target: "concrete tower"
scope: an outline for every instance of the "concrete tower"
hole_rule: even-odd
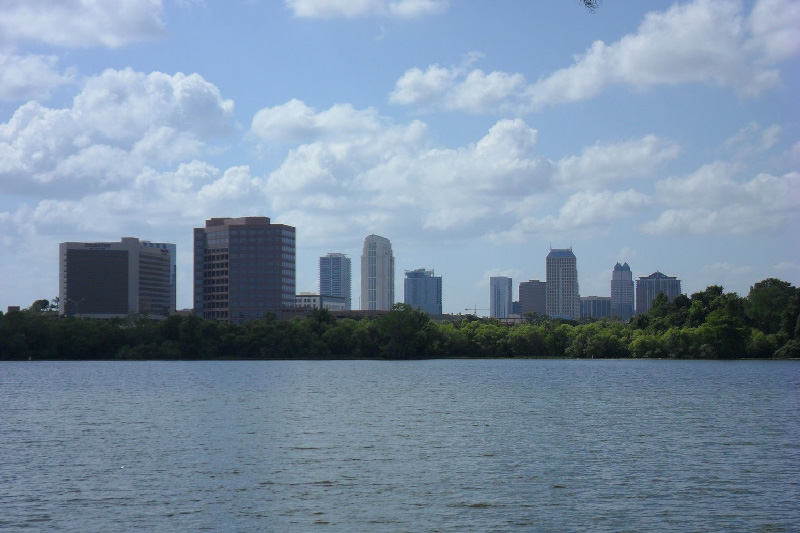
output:
[[[395,301],[394,294],[394,259],[390,242],[387,238],[372,234],[365,238],[361,260],[361,310],[390,310]]]
[[[613,270],[610,289],[611,299],[611,316],[615,316],[627,321],[634,313],[634,284],[631,270],[627,262],[623,264],[617,263]]]
[[[571,248],[567,249],[551,249],[546,258],[546,281],[547,298],[546,302],[547,314],[553,318],[578,319],[581,315],[577,266],[577,260]]]

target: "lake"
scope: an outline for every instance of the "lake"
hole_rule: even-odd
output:
[[[434,360],[418,361],[0,362],[0,528],[75,532],[148,531],[630,531],[800,531],[800,363],[793,361],[521,360]]]

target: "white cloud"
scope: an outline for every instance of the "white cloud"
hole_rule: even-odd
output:
[[[530,216],[521,219],[508,230],[497,231],[491,234],[491,238],[498,241],[522,242],[534,236],[549,235],[607,233],[612,227],[615,220],[632,216],[648,208],[652,202],[651,197],[632,189],[620,192],[604,191],[597,192],[585,191],[576,193],[569,197],[556,215],[547,215],[542,217]]]
[[[765,62],[776,62],[784,60],[800,53],[800,2],[789,0],[760,0],[755,4],[748,22],[752,36],[750,45],[756,49]]]
[[[256,113],[252,121],[250,135],[259,140],[294,144],[322,138],[340,138],[375,133],[381,126],[380,121],[374,109],[358,111],[348,104],[338,104],[325,111],[319,113],[299,100],[293,99],[289,102],[274,107],[262,109]]]
[[[662,181],[657,184],[658,197],[666,203],[677,207],[663,211],[657,219],[646,223],[642,229],[650,234],[707,234],[712,232],[722,234],[750,234],[779,231],[789,222],[797,219],[797,214],[800,210],[800,172],[791,172],[779,177],[763,173],[744,183],[737,182],[734,178],[736,168],[728,164],[718,162],[705,166],[686,178],[674,178]]]
[[[363,111],[337,106],[317,112],[297,101],[260,111],[250,134],[256,137],[304,139],[304,143],[290,150],[282,164],[267,177],[265,187],[274,211],[302,211],[304,207],[322,216],[336,213],[358,226],[360,220],[384,220],[389,213],[393,219],[432,231],[461,231],[494,221],[493,211],[511,214],[507,205],[549,188],[552,169],[550,162],[532,155],[538,133],[519,119],[498,121],[483,137],[473,144],[455,148],[432,147],[427,135],[427,126],[419,120],[397,126],[379,118],[370,110]]]
[[[725,0],[696,0],[687,4],[677,4],[662,13],[653,12],[647,15],[637,31],[610,45],[598,41],[570,67],[560,70],[533,86],[530,92],[534,105],[553,104],[590,98],[610,84],[623,84],[641,89],[657,85],[673,85],[683,83],[710,83],[735,89],[740,93],[754,95],[775,84],[779,78],[778,71],[764,67],[766,57],[753,57],[748,51],[746,26],[739,2]]]
[[[524,108],[525,93],[528,87],[525,77],[517,72],[513,74],[497,71],[487,73],[482,70],[468,68],[481,54],[469,54],[464,64],[458,66],[442,67],[438,65],[431,65],[424,71],[418,68],[412,68],[406,71],[396,83],[388,99],[390,103],[405,105],[415,105],[424,108],[480,113],[491,111],[516,111]]]
[[[681,178],[671,178],[659,181],[656,185],[656,189],[659,199],[669,205],[685,207],[716,207],[723,206],[732,202],[739,203],[746,201],[742,187],[733,179],[737,172],[736,166],[729,163],[717,161],[703,166],[692,174]]]
[[[599,143],[583,150],[580,155],[566,157],[558,162],[555,180],[568,187],[589,188],[596,189],[633,178],[648,179],[658,165],[679,155],[680,150],[674,142],[652,135],[648,135],[643,138],[613,143]]]
[[[769,150],[777,143],[783,130],[782,126],[775,124],[762,128],[757,122],[752,122],[740,129],[738,133],[726,140],[725,147],[734,152],[740,158],[745,155],[751,155]]]
[[[389,102],[404,105],[429,105],[434,103],[451,88],[455,85],[456,81],[461,74],[460,69],[453,67],[441,67],[437,65],[431,65],[424,71],[416,67],[407,70],[396,83],[394,89],[389,96]]]
[[[162,0],[128,0],[124,2],[79,0],[4,0],[0,5],[0,45],[27,41],[59,46],[77,47],[94,46],[118,47],[130,43],[157,37],[162,33],[161,12]]]
[[[130,70],[118,71],[108,70],[97,76],[89,79],[74,100],[72,108],[50,109],[33,100],[18,108],[9,121],[0,125],[0,189],[9,192],[37,191],[38,184],[47,184],[50,195],[79,194],[81,190],[106,186],[110,183],[133,179],[145,165],[169,164],[197,155],[207,140],[230,131],[233,102],[222,98],[217,88],[198,75],[152,73],[148,75]]]
[[[408,70],[400,77],[389,96],[390,103],[440,109],[475,112],[514,110],[521,113],[537,110],[543,106],[584,100],[595,96],[611,85],[623,85],[639,91],[655,86],[700,83],[731,88],[743,95],[756,96],[779,82],[780,74],[775,65],[800,53],[800,3],[783,0],[759,0],[749,16],[743,13],[741,3],[734,0],[696,0],[688,3],[676,4],[664,12],[650,12],[636,31],[611,44],[596,41],[568,67],[563,68],[530,85],[521,73],[490,72],[458,66],[444,67],[433,65],[424,70],[415,67]]]
[[[297,17],[322,18],[372,16],[389,16],[403,18],[414,18],[444,12],[447,8],[448,0],[285,0],[285,4]]]
[[[43,99],[48,97],[53,89],[73,82],[75,77],[74,71],[70,69],[60,73],[56,68],[58,61],[57,56],[33,55],[18,55],[0,51],[0,100],[9,101],[27,99]]]

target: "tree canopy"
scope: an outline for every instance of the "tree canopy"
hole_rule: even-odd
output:
[[[0,360],[41,359],[255,359],[375,358],[402,359],[466,357],[681,358],[727,359],[746,358],[800,358],[800,289],[773,277],[754,284],[746,298],[727,292],[720,286],[711,286],[688,297],[683,295],[671,300],[659,294],[648,314],[635,315],[627,324],[619,320],[566,321],[531,315],[512,327],[495,320],[468,316],[436,323],[426,314],[405,304],[396,304],[390,312],[377,318],[350,318],[337,321],[327,310],[316,310],[306,317],[281,322],[274,315],[237,325],[204,320],[197,317],[174,315],[159,322],[140,316],[108,320],[51,317],[41,312],[50,302],[38,299],[28,310],[0,314]]]

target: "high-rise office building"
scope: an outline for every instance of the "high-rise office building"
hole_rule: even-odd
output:
[[[320,295],[327,296],[334,296],[343,298],[345,302],[345,310],[351,310],[351,260],[345,254],[337,253],[329,253],[325,256],[319,258],[319,273]]]
[[[272,224],[267,216],[235,218],[213,218],[206,220],[205,227],[194,229],[194,297],[196,314],[205,318],[226,322],[237,323],[264,317],[268,313],[294,306],[296,277],[295,256],[295,227],[279,224]]]
[[[634,313],[634,284],[631,270],[627,262],[621,265],[617,262],[613,270],[610,288],[611,300],[611,316],[619,317],[624,320],[628,320]]]
[[[365,238],[361,259],[361,310],[390,310],[394,304],[394,258],[392,254],[392,248],[389,239],[373,234]]]
[[[553,318],[580,319],[580,310],[579,289],[577,269],[577,260],[571,248],[567,249],[551,249],[546,258],[546,282],[547,298],[546,303],[547,315]]]
[[[512,313],[512,279],[508,277],[500,276],[490,277],[490,317],[497,318],[508,318]]]
[[[681,281],[675,277],[667,276],[658,270],[649,276],[639,278],[636,283],[636,313],[647,313],[650,309],[653,301],[658,294],[663,292],[670,302],[681,293]]]
[[[167,317],[175,308],[176,293],[175,276],[175,245],[170,243],[153,243],[126,236],[119,242],[67,242],[59,244],[59,299],[60,313],[72,316],[88,316],[98,318],[124,317],[132,313],[143,314],[159,319]]]
[[[442,280],[441,276],[435,276],[434,271],[422,269],[410,270],[405,271],[404,288],[404,302],[413,308],[418,309],[431,315],[438,315],[442,314]]]
[[[519,283],[519,294],[520,314],[528,312],[532,312],[544,317],[547,313],[546,306],[547,293],[546,288],[546,283],[538,280],[531,280]]]

